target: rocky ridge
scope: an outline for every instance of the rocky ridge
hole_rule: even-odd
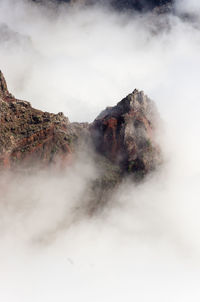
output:
[[[2,72],[0,72],[0,170],[10,169],[8,170],[32,169],[36,167],[46,167],[50,165],[58,165],[62,168],[75,160],[77,151],[81,149],[82,143],[85,140],[90,149],[95,151],[96,161],[102,176],[100,179],[96,180],[98,184],[98,188],[112,187],[119,183],[124,175],[133,175],[135,179],[140,179],[148,173],[156,168],[160,160],[160,150],[155,141],[155,136],[158,118],[158,114],[154,103],[142,92],[135,89],[134,91],[113,107],[107,107],[91,124],[85,123],[70,123],[68,118],[62,113],[55,114],[46,112],[33,108],[29,102],[16,99],[8,90],[6,82]]]
[[[0,76],[0,156],[0,168],[10,168],[29,167],[33,165],[45,166],[48,164],[69,160],[72,153],[74,152],[76,143],[79,137],[82,137],[84,131],[88,126],[87,124],[69,123],[68,118],[63,115],[63,113],[54,114],[46,112],[33,108],[29,102],[16,99],[9,92],[3,75],[1,71]]]

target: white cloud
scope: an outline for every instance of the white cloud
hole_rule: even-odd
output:
[[[1,23],[0,54],[1,68],[7,79],[10,90],[18,97],[30,100],[35,107],[54,112],[63,111],[71,120],[90,121],[106,106],[113,105],[136,87],[145,91],[156,103],[164,122],[164,131],[160,139],[165,155],[165,163],[157,173],[138,186],[128,183],[121,186],[107,208],[100,214],[94,217],[87,217],[81,214],[81,219],[74,219],[74,207],[79,207],[90,179],[97,174],[93,163],[86,161],[62,174],[45,173],[19,178],[14,175],[1,177],[1,202],[0,225],[1,233],[0,248],[1,252],[0,295],[1,300],[6,302],[43,301],[120,301],[199,301],[199,251],[200,247],[199,198],[200,164],[199,122],[200,34],[198,27],[172,16],[160,17],[157,21],[150,15],[143,16],[119,14],[95,7],[81,10],[64,5],[59,9],[47,8],[21,1],[0,0],[0,17]],[[45,242],[38,240],[50,236],[51,240]]]
[[[200,11],[200,4],[198,0],[176,0],[175,2],[175,6],[178,12],[183,13],[190,13],[199,15]]]

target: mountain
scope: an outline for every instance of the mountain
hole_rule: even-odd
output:
[[[54,166],[62,168],[66,168],[76,161],[78,152],[81,153],[83,149],[87,148],[87,152],[92,155],[99,172],[99,176],[91,185],[94,201],[105,199],[104,195],[122,181],[123,177],[128,175],[132,176],[134,180],[140,180],[159,165],[161,158],[160,149],[155,140],[159,116],[154,103],[141,91],[135,90],[113,107],[108,107],[100,113],[96,119],[91,124],[85,123],[70,123],[69,119],[61,112],[57,114],[46,112],[33,108],[29,102],[17,99],[8,91],[7,85],[2,72],[0,72],[0,170],[23,171],[33,171],[37,168],[41,169],[50,166]]]

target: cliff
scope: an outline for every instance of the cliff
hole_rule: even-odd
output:
[[[32,108],[31,104],[26,101],[19,100],[13,97],[8,91],[5,79],[1,71],[0,76],[0,168],[13,168],[36,166],[45,166],[51,163],[55,163],[59,161],[65,161],[69,160],[71,155],[75,150],[78,139],[83,136],[83,133],[88,126],[87,124],[69,123],[69,119],[62,114],[64,113],[53,114]]]

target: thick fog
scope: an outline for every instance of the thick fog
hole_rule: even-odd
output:
[[[81,155],[76,164],[61,172],[53,170],[39,171],[31,176],[1,173],[0,180],[0,268],[0,300],[6,302],[34,302],[91,301],[98,302],[117,301],[156,302],[161,301],[192,302],[200,300],[199,280],[200,276],[200,185],[200,145],[199,141],[200,121],[200,92],[199,88],[200,70],[200,32],[198,20],[200,13],[198,1],[185,0],[176,2],[176,16],[169,15],[157,17],[153,14],[139,15],[130,12],[118,13],[99,6],[89,7],[50,4],[40,5],[28,1],[0,0],[0,67],[6,77],[9,89],[16,97],[30,101],[34,107],[56,113],[62,111],[72,121],[92,121],[106,106],[113,105],[136,88],[143,90],[157,105],[162,121],[162,128],[158,139],[162,148],[164,163],[154,174],[149,176],[143,183],[135,185],[130,181],[122,184],[103,211],[93,216],[86,215],[85,210],[86,195],[88,184],[99,174],[91,156]],[[194,19],[179,17],[184,14],[194,14],[198,17]]]
[[[199,15],[200,8],[200,4],[198,0],[189,0],[191,1],[185,0],[176,0],[175,3],[175,8],[179,13],[188,14],[195,14]]]

